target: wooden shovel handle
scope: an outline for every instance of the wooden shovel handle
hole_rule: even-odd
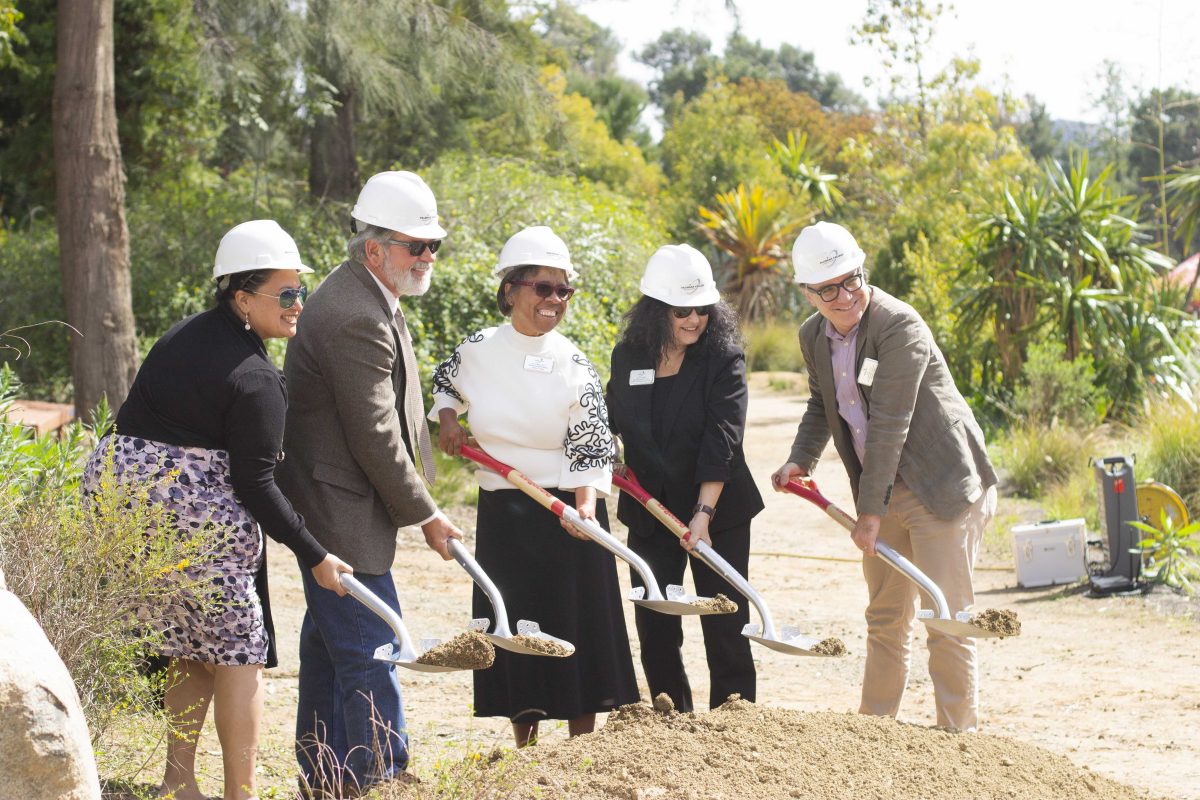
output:
[[[781,487],[786,490],[811,502],[818,506],[830,517],[848,530],[853,531],[856,524],[856,520],[821,494],[814,480],[810,478],[791,479]]]
[[[503,476],[513,485],[561,518],[563,517],[566,504],[522,473],[508,465],[501,462],[479,449],[465,445],[461,449],[461,455]]]
[[[690,540],[691,536],[690,529],[680,520],[671,513],[661,502],[649,495],[646,491],[638,482],[632,470],[626,467],[625,475],[613,474],[613,484],[622,491],[635,499],[676,536],[685,542]]]

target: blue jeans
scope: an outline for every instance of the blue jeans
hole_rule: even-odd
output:
[[[350,596],[340,597],[318,585],[309,570],[301,566],[307,609],[301,628],[298,716],[296,730],[296,757],[306,786],[340,796],[351,788],[361,790],[403,772],[409,763],[408,739],[396,666],[372,657],[379,645],[398,642],[390,627],[378,616]],[[400,610],[392,575],[354,574],[357,579],[392,608]]]

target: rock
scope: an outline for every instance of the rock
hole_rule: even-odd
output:
[[[98,774],[87,728],[74,684],[64,665],[33,617],[17,597],[3,588],[3,578],[0,574],[0,706],[3,710],[3,723],[0,727],[0,800],[100,800]]]

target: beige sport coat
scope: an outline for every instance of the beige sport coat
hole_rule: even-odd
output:
[[[297,335],[288,344],[284,370],[289,396],[284,441],[285,456],[276,471],[279,486],[306,520],[309,530],[323,546],[365,574],[384,574],[393,564],[398,528],[424,521],[437,511],[415,462],[404,418],[405,379],[419,380],[419,376],[405,376],[399,335],[390,306],[364,266],[349,260],[334,270],[311,296],[299,320]]]
[[[801,325],[799,337],[808,372],[811,396],[796,435],[789,460],[812,472],[831,436],[848,473],[859,514],[886,514],[897,475],[935,517],[953,520],[998,480],[987,454],[983,434],[967,404],[956,387],[929,328],[911,306],[872,286],[871,300],[858,329],[855,374],[861,381],[864,361],[871,358],[878,363],[871,385],[858,384],[868,419],[864,464],[856,456],[848,427],[838,413],[830,350],[823,317],[817,312]]]

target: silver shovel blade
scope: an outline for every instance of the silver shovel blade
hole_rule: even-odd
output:
[[[430,672],[441,672],[460,671],[465,668],[460,667],[425,664],[403,658],[400,649],[391,643],[387,643],[376,649],[373,658],[415,671]],[[439,640],[424,640],[434,642],[439,644]]]
[[[653,600],[645,599],[645,587],[636,587],[630,591],[627,599],[640,606],[665,614],[682,616],[687,615],[699,615],[717,613],[711,609],[706,608],[676,599],[661,599]],[[689,597],[693,599],[704,599],[684,594],[683,597]],[[683,587],[674,587],[682,591]]]
[[[477,618],[470,621],[469,629],[480,632],[496,646],[514,653],[550,657],[566,657],[575,653],[575,646],[567,641],[542,632],[538,623],[527,620],[518,620],[517,627],[519,636],[538,639],[557,645],[563,652],[546,652],[518,641],[512,636],[507,636],[487,632],[491,625],[490,618]]]
[[[742,634],[748,638],[778,652],[793,655],[820,657],[830,657],[826,654],[812,650],[821,640],[803,635],[793,626],[782,626],[779,638],[774,638],[763,634],[761,626],[754,624],[746,624],[743,629]]]
[[[929,628],[947,635],[970,638],[999,638],[1001,634],[970,623],[972,615],[967,612],[958,612],[953,619],[947,619],[934,616],[934,612],[929,609],[920,609],[917,618]]]

